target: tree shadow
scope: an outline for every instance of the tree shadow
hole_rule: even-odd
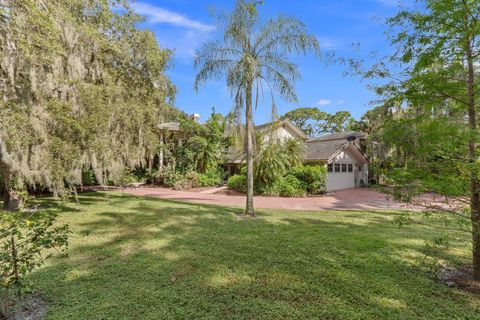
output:
[[[433,280],[423,270],[413,267],[400,253],[405,251],[420,252],[422,244],[415,244],[434,230],[400,231],[388,222],[389,215],[371,214],[365,218],[349,212],[321,216],[310,213],[288,213],[269,210],[261,211],[258,219],[242,219],[237,216],[239,209],[172,202],[151,198],[142,198],[126,195],[83,195],[79,196],[86,213],[82,218],[75,212],[67,211],[61,216],[74,227],[75,235],[67,258],[56,257],[32,276],[50,303],[49,314],[52,318],[157,319],[216,318],[220,319],[241,318],[264,319],[297,318],[363,319],[367,318],[400,319],[443,318],[447,313],[473,318],[480,305],[471,295],[444,287]]]

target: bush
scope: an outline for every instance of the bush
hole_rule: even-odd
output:
[[[30,290],[30,284],[25,279],[27,275],[44,264],[45,260],[52,256],[55,248],[60,253],[68,248],[68,236],[70,232],[67,225],[60,226],[56,222],[56,216],[52,214],[48,215],[42,215],[38,214],[26,216],[24,213],[18,211],[14,212],[6,212],[0,210],[0,288],[0,293],[13,290],[15,294],[20,295]]]
[[[84,170],[82,173],[82,185],[85,186],[93,186],[98,184],[94,173],[92,169],[91,168]]]
[[[306,191],[310,194],[318,194],[326,192],[327,184],[327,172],[325,166],[307,166],[304,165],[293,168],[289,173],[294,176],[299,180],[303,181],[306,185]]]
[[[125,171],[122,175],[118,183],[120,186],[125,187],[130,185],[139,181],[137,177],[133,172],[129,171]]]
[[[173,188],[176,190],[188,190],[194,188],[198,188],[200,185],[200,175],[195,172],[192,171],[188,172],[179,178],[174,184]]]
[[[227,183],[228,188],[238,192],[246,193],[247,189],[247,182],[246,175],[240,174],[239,174],[231,176],[228,180]]]
[[[291,174],[287,174],[286,176],[281,179],[278,185],[279,194],[283,197],[302,197],[306,196],[307,192],[307,184],[303,181],[300,180],[295,176]]]
[[[204,174],[200,174],[199,177],[199,183],[200,187],[208,187],[220,185],[222,182],[222,173],[214,170],[210,170]]]
[[[178,175],[173,166],[166,166],[159,171],[153,169],[151,173],[147,173],[146,178],[146,182],[149,184],[159,185],[167,187],[173,187],[179,178]]]

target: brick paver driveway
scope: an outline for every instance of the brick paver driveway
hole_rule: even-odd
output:
[[[302,198],[260,197],[255,197],[255,208],[274,209],[307,210],[381,210],[390,209],[394,210],[406,208],[405,206],[388,199],[385,195],[377,191],[366,188],[358,188],[352,189],[344,190],[321,196]],[[135,188],[125,189],[123,192],[135,195],[159,197],[159,198],[203,204],[212,204],[230,206],[244,207],[245,203],[245,196],[236,195],[211,194],[196,192],[180,191],[164,188],[139,187]]]

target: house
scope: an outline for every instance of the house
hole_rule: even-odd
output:
[[[358,187],[366,186],[368,182],[368,160],[361,150],[359,143],[368,136],[364,133],[351,131],[324,135],[316,138],[310,139],[298,128],[294,124],[288,120],[274,122],[261,125],[255,127],[257,132],[265,139],[274,139],[281,141],[288,139],[299,139],[305,142],[305,151],[304,160],[306,164],[314,164],[327,166],[328,177],[327,184],[327,192]],[[225,169],[231,174],[236,172],[239,166],[245,162],[243,143],[240,139],[229,148],[225,165]],[[231,127],[227,127],[224,134],[228,136],[235,134],[238,129]]]
[[[327,187],[327,192],[364,186],[368,185],[368,160],[361,150],[361,141],[365,139],[367,134],[359,132],[351,131],[329,134],[311,139],[290,121],[286,119],[257,126],[255,128],[265,142],[271,139],[278,141],[284,141],[288,139],[298,139],[304,142],[305,146],[304,162],[307,164],[326,165],[328,174]],[[230,175],[238,172],[240,166],[245,163],[243,139],[235,139],[234,143],[229,147],[224,168]],[[183,135],[180,128],[179,123],[164,123],[156,126],[162,143],[170,136],[174,135],[178,145],[182,144]],[[243,129],[233,125],[226,125],[224,136],[244,136]],[[159,151],[160,166],[163,166],[163,151]]]
[[[305,141],[305,156],[304,158],[306,163],[318,163],[326,165],[328,174],[327,187],[327,191],[332,191],[366,186],[368,183],[368,160],[361,150],[360,145],[361,140],[366,139],[366,134],[352,131],[337,133],[324,135],[316,138]]]

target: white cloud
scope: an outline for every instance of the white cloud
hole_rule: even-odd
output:
[[[151,5],[147,3],[141,2],[137,2],[133,4],[133,8],[138,14],[146,16],[148,18],[148,22],[153,24],[157,24],[161,23],[168,24],[189,29],[192,29],[205,32],[212,31],[216,28],[215,27],[204,23],[193,20],[181,14],[159,7]]]
[[[331,100],[326,99],[322,99],[318,101],[318,105],[325,106],[325,105],[329,105],[331,102]]]
[[[338,101],[337,104],[340,105],[344,104],[345,101],[341,99],[341,100]]]

